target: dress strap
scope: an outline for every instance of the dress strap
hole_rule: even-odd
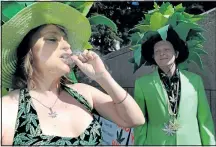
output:
[[[64,84],[64,86],[62,83],[62,88],[67,92],[79,102],[83,105],[84,105],[87,110],[91,113],[92,113],[92,109],[93,109],[88,102],[83,96],[73,89],[69,87]]]

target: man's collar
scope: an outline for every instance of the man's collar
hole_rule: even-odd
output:
[[[175,80],[173,81],[179,80],[180,77],[179,70],[177,67],[176,70],[174,72],[173,76],[170,77],[170,78],[166,75],[162,69],[158,67],[158,72],[160,77],[163,79],[165,78],[166,79],[170,79]]]

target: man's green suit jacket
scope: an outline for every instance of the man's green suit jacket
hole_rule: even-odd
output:
[[[181,127],[174,136],[169,136],[162,130],[164,127],[164,123],[168,123],[169,119],[168,107],[165,88],[164,90],[157,70],[152,73],[144,76],[136,80],[134,93],[134,97],[136,101],[142,110],[146,119],[146,121],[144,125],[134,128],[134,133],[135,145],[215,145],[215,134],[214,125],[208,102],[206,96],[203,84],[201,77],[193,73],[187,71],[181,70],[180,71],[181,93],[178,114],[179,112],[179,116],[177,119]]]

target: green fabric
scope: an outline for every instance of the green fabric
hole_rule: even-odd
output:
[[[179,116],[177,119],[181,126],[176,135],[172,136],[167,136],[162,130],[165,124],[169,119],[167,103],[167,100],[165,96],[165,89],[162,88],[161,81],[158,72],[156,71],[150,74],[144,76],[136,80],[135,87],[134,96],[136,101],[139,105],[143,112],[146,118],[146,123],[143,125],[135,128],[134,131],[135,145],[215,145],[215,133],[213,121],[208,103],[201,78],[197,75],[180,69],[181,95],[179,107]]]
[[[72,81],[74,82],[72,83],[78,83],[78,81],[75,74],[73,70],[68,74],[68,78]]]
[[[2,87],[1,89],[2,95],[2,97],[8,94],[8,91],[6,90],[7,89]]]
[[[95,117],[93,120],[87,128],[82,134],[77,137],[73,138],[69,137],[65,137],[49,135],[44,135],[42,132],[36,110],[35,109],[32,102],[31,97],[27,88],[25,88],[20,90],[19,106],[16,124],[15,129],[15,133],[13,143],[13,145],[55,145],[53,146],[62,145],[95,145],[99,145],[101,144],[102,136],[101,137],[102,131],[101,126]],[[88,111],[92,113],[92,109],[88,103],[83,96],[78,93],[74,90],[66,86],[62,85],[65,90],[74,98],[79,102],[85,106]]]

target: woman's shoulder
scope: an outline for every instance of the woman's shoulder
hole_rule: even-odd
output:
[[[15,90],[10,92],[9,91],[8,95],[3,96],[2,99],[1,112],[2,110],[2,131],[4,132],[8,132],[9,130],[9,133],[11,129],[14,129],[15,124],[18,110],[19,102],[19,91],[21,90]]]
[[[18,104],[19,99],[19,95],[20,91],[19,89],[11,91],[8,93],[8,94],[2,97],[2,106],[13,104]]]
[[[87,84],[83,83],[76,83],[74,84],[67,84],[66,86],[70,88],[75,91],[81,95],[87,100],[91,107],[93,106],[93,102],[92,98],[91,91],[93,87]]]
[[[1,104],[2,109],[2,113],[13,115],[13,112],[15,115],[18,109],[19,99],[19,91],[21,90],[15,90],[8,93],[8,94],[2,97],[2,106]]]
[[[91,89],[92,90],[96,88],[92,86],[84,83],[77,83],[73,84],[67,84],[66,86],[77,91],[78,92],[84,93],[83,92],[87,93],[91,93]]]
[[[89,92],[87,91],[91,88],[89,87],[93,87],[89,85],[84,83],[76,83],[74,84],[66,84],[66,86],[72,89],[80,91],[81,89],[81,91],[88,90],[85,92]]]

